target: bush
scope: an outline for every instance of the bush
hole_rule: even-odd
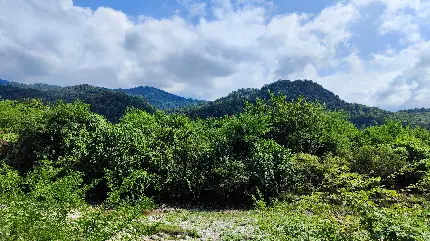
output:
[[[121,201],[113,212],[107,212],[103,209],[95,209],[86,204],[83,197],[87,187],[83,185],[82,173],[75,172],[65,173],[60,169],[53,167],[51,162],[43,161],[40,166],[33,171],[29,172],[25,178],[21,178],[17,172],[4,165],[0,169],[0,226],[0,240],[106,240],[115,237],[125,229],[141,229],[137,236],[150,233],[150,226],[146,224],[140,224],[137,220],[143,211],[155,207],[149,198],[142,198],[132,203]]]
[[[69,168],[72,170],[80,170],[87,174],[87,170],[82,169],[85,165],[84,161],[88,154],[88,148],[94,135],[98,134],[98,129],[107,126],[107,122],[100,116],[89,112],[89,106],[79,102],[72,104],[66,104],[60,103],[44,112],[41,118],[35,121],[31,125],[27,125],[17,132],[19,137],[13,148],[6,159],[9,164],[23,173],[27,172],[35,166],[39,160],[48,159],[52,161],[54,165]]]
[[[322,156],[329,153],[333,153],[340,154],[347,151],[351,146],[351,141],[358,133],[357,129],[343,117],[342,113],[329,112],[320,104],[310,102],[306,102],[303,98],[290,102],[285,102],[285,96],[277,96],[272,95],[269,103],[266,109],[268,115],[270,115],[270,120],[272,127],[269,137],[274,139],[280,144],[290,149],[295,153],[307,153]],[[262,107],[255,107],[261,109]]]
[[[1,169],[0,178],[3,180],[1,184],[0,197],[2,208],[0,208],[0,238],[7,240],[19,240],[23,239],[40,240],[50,240],[54,239],[69,240],[74,229],[67,222],[67,216],[74,208],[78,208],[83,203],[82,194],[82,175],[79,173],[69,173],[62,177],[58,177],[59,171],[53,168],[49,164],[45,163],[35,170],[31,172],[23,179],[19,178],[18,173],[5,166]]]
[[[262,193],[265,198],[274,198],[285,192],[292,183],[294,175],[291,160],[291,154],[289,150],[282,147],[274,141],[268,141],[264,140],[256,143],[253,149],[252,157],[245,163],[247,171],[249,175],[248,187],[246,193],[249,194],[257,188]]]
[[[391,176],[400,170],[407,165],[408,151],[404,148],[400,147],[394,148],[389,145],[381,145],[377,146],[364,146],[359,148],[356,152],[354,158],[352,162],[352,170],[362,174],[365,174],[376,177],[380,177],[387,183],[391,183],[392,180],[388,180],[392,177]]]

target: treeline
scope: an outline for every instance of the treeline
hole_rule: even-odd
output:
[[[155,113],[155,108],[149,104],[146,100],[141,97],[127,95],[126,93],[118,92],[88,85],[80,85],[68,87],[62,87],[42,84],[25,85],[11,82],[6,85],[0,85],[0,99],[13,100],[41,99],[44,104],[55,103],[58,101],[62,101],[66,103],[72,103],[78,100],[80,100],[90,105],[90,110],[101,115],[102,115],[112,122],[117,122],[124,114],[128,107],[134,107],[150,113]]]
[[[22,100],[28,98],[39,98],[46,102],[54,102],[58,100],[62,100],[69,103],[79,99],[91,105],[92,111],[104,115],[111,121],[118,121],[125,111],[123,105],[126,104],[130,107],[138,108],[147,111],[151,108],[162,110],[170,110],[178,108],[196,105],[205,101],[182,97],[164,91],[159,89],[147,86],[143,86],[127,89],[111,89],[87,85],[80,85],[64,87],[40,83],[26,84],[15,82],[11,82],[0,79],[0,98],[15,100]],[[101,105],[97,98],[104,96],[109,97],[103,99],[113,99],[113,102],[118,102],[117,106],[106,104],[100,108],[96,108],[95,105]],[[110,112],[118,112],[120,115],[113,114]],[[104,109],[109,109],[109,112],[103,112]],[[86,98],[90,95],[93,98]]]
[[[164,113],[159,111],[153,114],[131,108],[118,123],[112,124],[103,117],[90,111],[90,106],[81,102],[69,104],[63,103],[47,106],[38,101],[17,102],[11,101],[0,101],[0,137],[8,144],[2,147],[0,159],[9,166],[25,175],[36,168],[43,160],[49,160],[55,168],[60,168],[65,173],[76,171],[84,174],[85,183],[95,186],[87,192],[87,198],[99,201],[105,199],[114,190],[122,190],[121,197],[139,198],[145,196],[164,202],[200,203],[226,205],[231,204],[248,204],[257,189],[269,200],[291,194],[309,194],[320,189],[328,176],[336,174],[332,182],[338,174],[355,173],[361,178],[380,178],[381,184],[390,189],[428,195],[430,181],[430,133],[426,129],[405,127],[398,121],[359,130],[340,113],[327,111],[322,105],[300,99],[285,103],[285,96],[271,96],[269,101],[258,100],[256,104],[248,104],[242,113],[217,119],[212,118],[194,121],[185,115]]]
[[[430,109],[416,109],[392,112],[359,104],[345,102],[333,93],[325,89],[321,85],[309,80],[298,80],[294,81],[284,80],[279,81],[266,85],[260,89],[240,89],[214,101],[203,101],[181,97],[152,87],[138,87],[130,89],[117,89],[113,90],[87,85],[81,85],[65,87],[43,84],[23,84],[4,81],[0,82],[0,99],[18,100],[33,99],[40,99],[45,103],[54,103],[59,100],[69,103],[79,100],[90,105],[90,111],[103,115],[111,122],[118,122],[128,107],[140,109],[147,112],[154,113],[156,109],[165,111],[169,113],[182,113],[193,119],[202,118],[220,118],[226,115],[234,115],[243,111],[246,102],[256,103],[257,99],[270,100],[270,93],[286,95],[286,101],[292,101],[302,97],[311,102],[316,101],[322,104],[330,111],[341,111],[347,114],[347,119],[351,121],[356,127],[361,128],[384,124],[389,120],[399,121],[405,126],[419,126],[430,129]]]
[[[385,124],[387,119],[401,122],[405,125],[412,125],[430,128],[430,109],[409,110],[394,112],[386,111],[379,108],[353,103],[349,103],[339,98],[340,97],[324,88],[320,85],[310,80],[298,80],[294,81],[284,80],[279,80],[275,82],[264,86],[260,89],[240,89],[231,93],[227,96],[211,102],[205,102],[195,106],[190,106],[177,110],[177,112],[186,114],[192,118],[198,118],[221,117],[225,115],[233,115],[242,112],[245,101],[255,103],[258,98],[267,100],[270,99],[269,91],[272,93],[286,95],[286,101],[296,100],[301,97],[306,98],[307,101],[316,101],[324,105],[328,110],[335,111],[343,111],[348,115],[348,119],[357,127],[362,128],[377,125]]]

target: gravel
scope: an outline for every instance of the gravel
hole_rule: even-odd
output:
[[[188,236],[184,237],[165,237],[158,235],[149,237],[149,240],[167,240],[173,238],[177,240],[228,240],[228,237],[252,237],[261,236],[257,225],[256,213],[251,211],[235,210],[215,211],[201,211],[178,209],[170,209],[159,214],[148,216],[147,219],[150,222],[158,222],[169,225],[178,226],[186,230],[195,230],[201,236],[198,238],[193,238]]]

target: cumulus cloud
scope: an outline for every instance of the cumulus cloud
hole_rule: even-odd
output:
[[[379,91],[375,96],[377,102],[381,103],[381,106],[390,109],[409,108],[413,108],[425,106],[429,106],[430,88],[430,41],[420,46],[417,52],[417,60],[411,65],[407,67],[384,88]]]
[[[206,14],[206,3],[195,0],[176,0],[182,5],[183,5],[188,12],[190,17],[204,17]]]
[[[71,0],[28,0],[12,1],[0,0],[0,78],[30,83],[37,82],[65,85],[85,83],[113,88],[149,85],[189,97],[212,99],[223,96],[238,88],[247,87],[258,87],[281,78],[295,79],[302,78],[312,79],[350,101],[391,108],[413,107],[415,103],[430,107],[430,102],[425,100],[430,89],[426,56],[426,33],[423,34],[424,22],[429,20],[430,5],[427,0],[354,0],[338,2],[316,14],[300,13],[286,13],[274,15],[272,11],[276,6],[276,1],[254,0],[250,1],[236,0],[177,0],[188,12],[184,15],[167,16],[161,19],[148,16],[130,16],[111,8],[101,7],[95,10],[75,6]],[[382,15],[372,16],[377,22],[377,30],[381,36],[393,33],[403,36],[405,45],[403,49],[388,47],[365,57],[355,45],[354,26],[359,23],[364,11],[375,4],[382,7]]]

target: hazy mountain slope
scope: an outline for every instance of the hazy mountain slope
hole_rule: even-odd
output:
[[[188,98],[181,97],[153,87],[145,86],[140,86],[135,88],[127,89],[115,89],[113,90],[126,93],[132,95],[136,95],[144,97],[150,104],[159,109],[165,110],[178,108],[195,105],[205,101]]]
[[[6,84],[21,88],[28,88],[35,89],[43,91],[58,90],[62,88],[61,86],[53,85],[42,83],[26,84],[14,82],[9,82]]]

